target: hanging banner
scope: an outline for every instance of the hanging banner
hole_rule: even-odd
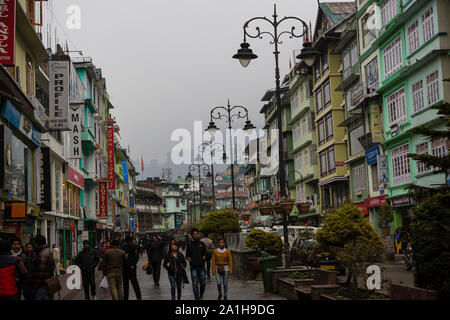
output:
[[[0,64],[6,66],[10,66],[15,64],[15,41],[16,7],[16,0],[2,0],[0,3]]]
[[[83,114],[84,105],[71,105],[70,108],[69,124],[70,134],[69,159],[81,159],[82,157],[81,135]]]
[[[107,127],[107,141],[108,163],[108,180],[110,181],[108,187],[109,190],[114,190],[115,188],[115,169],[114,148],[114,129],[113,124],[111,119]]]
[[[83,190],[84,190],[84,178],[83,174],[82,174],[75,169],[69,164],[67,166],[68,170],[67,171],[67,181],[72,184]]]
[[[122,161],[123,173],[123,178],[126,184],[127,182],[128,184],[128,178],[127,165],[127,161]]]
[[[370,120],[371,125],[372,141],[375,143],[381,143],[382,141],[382,137],[381,118],[381,114],[380,109],[377,103],[373,103],[370,107],[371,122]]]
[[[40,208],[44,211],[52,211],[52,205],[51,190],[52,192],[51,183],[51,171],[50,148],[48,147],[40,148],[41,152],[41,156],[40,179],[40,193],[41,201]]]
[[[108,192],[107,183],[105,182],[100,182],[98,183],[99,201],[99,210],[98,215],[100,219],[107,219],[108,215]]]
[[[49,107],[49,130],[64,131],[69,130],[69,85],[70,61],[49,61],[49,68],[50,72],[49,91],[50,102]]]

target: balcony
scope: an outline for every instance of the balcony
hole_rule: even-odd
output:
[[[374,143],[373,140],[372,133],[370,132],[358,137],[358,139],[360,143],[363,147],[366,151],[367,150],[376,145],[378,143]]]

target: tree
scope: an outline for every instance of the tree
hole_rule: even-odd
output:
[[[202,221],[199,228],[201,232],[211,234],[219,235],[223,238],[225,233],[234,233],[242,231],[237,217],[232,210],[218,210],[210,212]]]
[[[257,229],[252,229],[248,236],[246,238],[245,243],[246,241],[246,246],[252,249],[264,250],[272,254],[280,254],[283,248],[283,243],[280,236],[278,234],[267,232]]]
[[[346,204],[335,212],[330,214],[324,219],[323,226],[315,235],[316,240],[319,242],[323,250],[332,253],[348,271],[346,285],[351,287],[356,291],[359,278],[365,276],[365,272],[368,266],[382,254],[384,247],[382,240],[378,234],[363,215],[357,207],[351,204]]]
[[[416,286],[423,288],[437,291],[440,299],[450,299],[450,196],[447,194],[436,195],[423,203],[415,211],[415,216],[411,228],[412,236],[411,245],[415,266],[414,277]]]

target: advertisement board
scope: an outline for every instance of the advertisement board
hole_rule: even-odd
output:
[[[70,61],[50,61],[49,64],[50,79],[49,84],[49,129],[57,131],[65,131],[69,130],[69,85],[70,65]]]

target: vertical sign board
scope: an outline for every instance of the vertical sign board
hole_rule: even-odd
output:
[[[16,13],[16,0],[0,0],[0,64],[6,66],[10,66],[15,64],[15,35]]]
[[[65,131],[69,130],[69,85],[70,63],[69,61],[50,61],[49,64],[50,75],[49,88],[49,98],[50,102],[49,107],[49,129],[57,131]]]
[[[127,161],[122,161],[123,174],[123,178],[125,183],[128,183],[128,178],[127,165]]]
[[[387,159],[386,155],[379,155],[377,156],[378,170],[378,180],[381,184],[382,183],[388,182],[388,168]]]
[[[51,193],[52,189],[51,185],[50,160],[50,147],[41,148],[41,163],[40,174],[41,172],[40,181],[40,187],[41,203],[40,208],[44,211],[52,211],[52,204]]]
[[[107,219],[108,215],[108,191],[107,182],[100,182],[98,183],[99,193],[99,218],[102,219]]]
[[[69,118],[70,140],[70,146],[69,159],[82,159],[81,140],[81,128],[83,116],[83,111],[84,105],[71,105],[69,110],[70,114]]]
[[[107,128],[107,142],[108,164],[108,178],[109,182],[108,189],[110,190],[114,190],[115,188],[115,169],[114,148],[114,128],[112,122],[109,122]]]
[[[381,118],[381,114],[380,109],[377,103],[373,103],[370,107],[371,121],[371,125],[372,141],[375,143],[381,143],[382,141],[382,137]]]

